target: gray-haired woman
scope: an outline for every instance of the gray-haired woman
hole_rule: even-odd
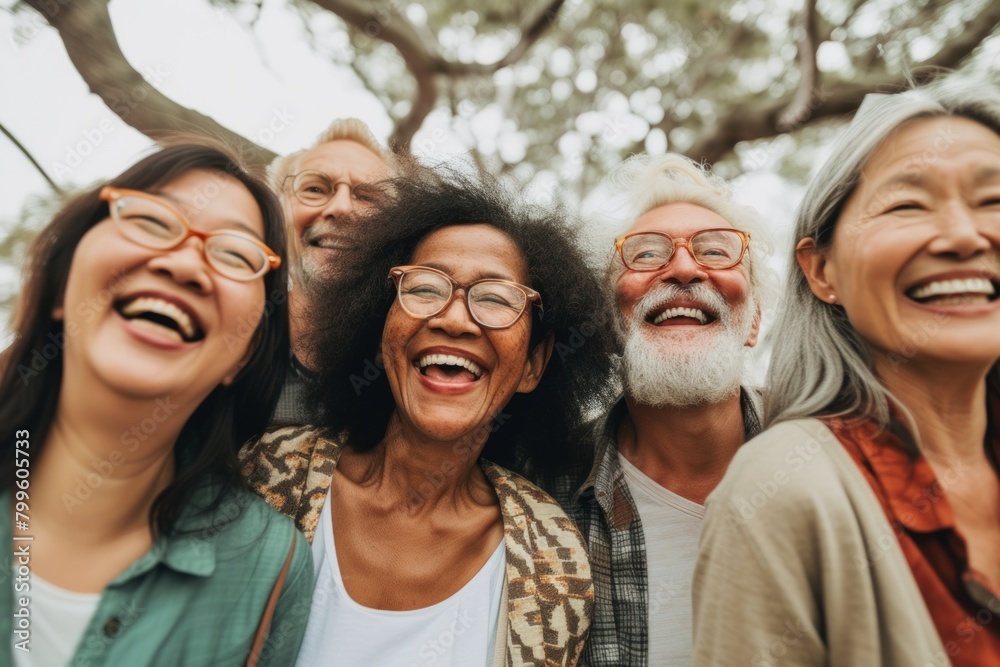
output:
[[[696,573],[694,595],[696,664],[895,665],[1000,665],[1000,334],[1000,92],[991,83],[952,76],[901,94],[869,96],[808,188],[797,217],[795,257],[783,311],[776,325],[764,433],[742,449],[709,503]]]

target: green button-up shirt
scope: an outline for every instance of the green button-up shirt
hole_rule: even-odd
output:
[[[294,534],[296,542],[292,563],[272,622],[270,636],[261,653],[259,665],[293,665],[305,629],[313,585],[312,557],[309,545],[290,519],[277,513],[259,498],[243,490],[229,493],[212,514],[197,513],[190,507],[182,512],[172,536],[157,538],[150,550],[109,583],[67,667],[128,666],[242,667],[245,663],[267,600],[289,551]],[[13,615],[26,607],[30,647],[37,639],[31,629],[30,581],[18,563],[26,544],[30,558],[31,541],[13,541],[11,491],[0,492],[0,536],[14,567],[0,567],[0,637],[7,638],[0,649],[0,666],[12,665],[14,645],[25,637],[13,632],[25,622]]]

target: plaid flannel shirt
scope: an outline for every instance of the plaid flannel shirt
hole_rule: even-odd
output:
[[[595,430],[595,461],[591,473],[575,495],[569,514],[577,524],[588,545],[595,591],[595,610],[590,635],[580,664],[590,667],[648,667],[648,579],[644,536],[636,504],[628,488],[618,457],[616,437],[617,426],[628,409],[622,398],[597,424]],[[759,392],[743,388],[740,393],[746,441],[759,433]]]

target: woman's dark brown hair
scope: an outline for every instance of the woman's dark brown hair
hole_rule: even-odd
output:
[[[191,170],[205,170],[231,176],[247,188],[259,206],[264,223],[264,242],[280,256],[284,256],[286,246],[281,206],[263,180],[249,170],[233,152],[220,143],[195,138],[176,140],[143,159],[116,178],[88,189],[65,204],[38,236],[29,250],[24,272],[25,277],[12,325],[14,341],[0,356],[0,488],[11,488],[14,480],[15,431],[29,431],[33,458],[37,458],[54,418],[61,387],[65,335],[62,322],[53,319],[53,309],[60,304],[77,243],[96,224],[109,215],[108,205],[98,197],[103,185],[146,191],[166,184]],[[243,443],[263,431],[277,401],[287,366],[288,331],[287,316],[287,271],[284,265],[264,275],[266,309],[251,342],[253,354],[231,386],[218,386],[195,411],[182,430],[175,447],[176,479],[156,498],[151,511],[151,524],[159,534],[170,534],[178,515],[196,488],[210,481],[218,491],[206,509],[214,508],[228,487],[240,483],[235,454]]]

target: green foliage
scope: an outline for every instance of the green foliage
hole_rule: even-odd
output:
[[[297,13],[313,50],[334,62],[350,67],[401,129],[417,109],[416,122],[396,138],[406,145],[426,115],[417,93],[450,116],[451,128],[463,139],[478,166],[542,188],[569,205],[576,204],[623,158],[634,152],[670,150],[715,163],[730,175],[767,167],[794,181],[802,181],[816,157],[815,146],[872,90],[892,91],[931,67],[997,69],[999,5],[995,0],[714,0],[483,0],[474,4],[445,0],[287,0],[289,9]],[[207,0],[253,28],[261,16],[262,0]],[[437,141],[418,135],[411,148],[434,162]],[[814,72],[804,54],[815,54],[819,69]]]
[[[744,115],[771,113],[771,126],[804,79],[797,57],[804,32],[798,21],[802,6],[799,1],[725,0],[708,3],[692,0],[663,3],[656,0],[568,0],[544,17],[545,34],[514,64],[495,72],[468,74],[459,69],[439,72],[435,81],[459,131],[481,114],[500,112],[494,148],[470,145],[493,168],[527,182],[544,174],[560,184],[551,191],[584,196],[615,163],[630,153],[658,147],[695,154],[714,136],[738,152],[708,153],[709,159],[724,158],[732,174],[763,165],[747,164],[739,155],[755,152],[730,125]],[[450,63],[487,65],[503,56],[522,38],[518,28],[547,5],[536,0],[489,0],[471,5],[444,0],[416,3],[384,1],[370,4],[379,20],[362,28],[327,23],[315,43],[336,41],[333,34],[348,31],[350,48],[338,52],[342,62],[349,63],[397,121],[409,114],[416,87],[397,48],[382,40],[385,25],[415,31],[427,52]],[[898,83],[902,74],[939,54],[964,33],[991,1],[823,0],[816,5],[815,44],[820,46],[821,94],[843,82]],[[800,157],[802,145],[824,135],[823,129],[796,133],[792,142],[773,142],[778,130],[748,140],[762,142],[772,165],[788,178],[801,181],[812,161]],[[318,25],[317,17],[327,12],[308,0],[294,1],[307,26]]]

